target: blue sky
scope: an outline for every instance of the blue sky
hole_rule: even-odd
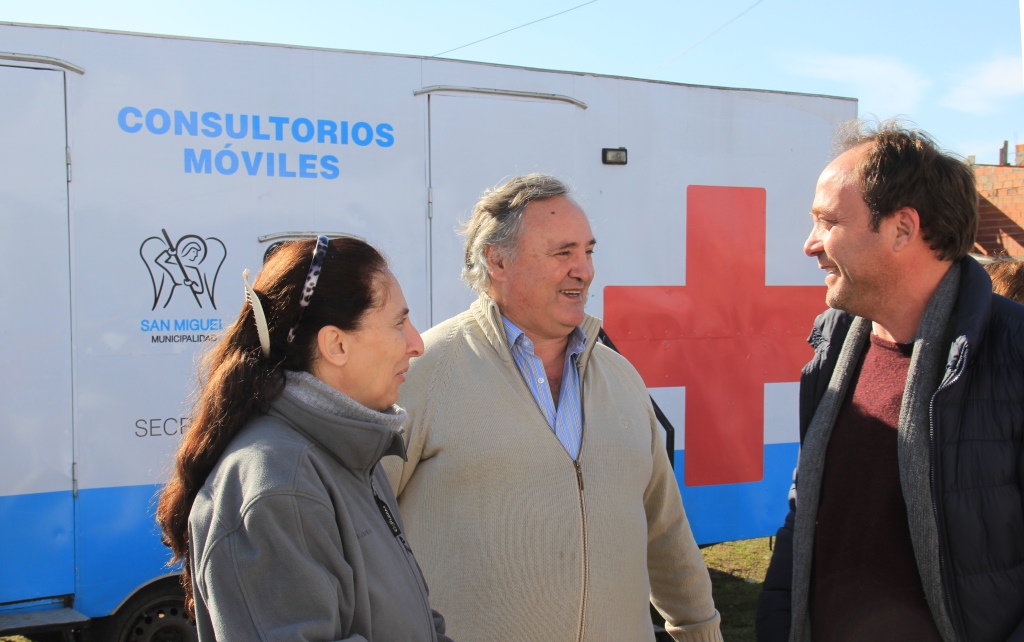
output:
[[[711,85],[815,93],[859,98],[861,115],[904,116],[932,134],[944,146],[963,155],[975,155],[979,163],[996,163],[1003,140],[1011,145],[1024,142],[1024,76],[1021,45],[1021,10],[1024,0],[918,0],[861,0],[857,2],[781,0],[596,0],[577,9],[446,55],[458,59]],[[0,0],[0,21],[56,25],[429,56],[582,4],[585,0],[521,0],[517,2],[480,0],[350,2],[345,0],[292,0],[288,2],[220,0],[161,2],[110,0]]]

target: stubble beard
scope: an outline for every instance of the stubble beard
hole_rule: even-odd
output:
[[[885,274],[862,276],[855,281],[846,274],[842,274],[826,293],[826,304],[830,307],[873,321],[878,321],[878,311],[884,307],[884,302],[892,298],[892,294],[895,290],[896,278]]]

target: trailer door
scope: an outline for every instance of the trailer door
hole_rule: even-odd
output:
[[[71,328],[68,186],[64,72],[53,70],[0,66],[0,275],[0,352],[4,368],[0,388],[0,611],[5,603],[52,598],[74,593],[73,482]]]
[[[428,103],[430,135],[430,177],[432,208],[430,243],[431,326],[468,308],[476,295],[460,282],[464,239],[454,231],[459,224],[468,220],[474,205],[484,190],[517,175],[535,172],[552,174],[572,184],[576,169],[576,133],[582,108],[569,102],[539,98],[460,93],[456,95],[430,94]]]

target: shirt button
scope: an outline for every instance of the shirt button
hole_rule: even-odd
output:
[[[545,381],[546,380],[542,377],[540,377],[537,379],[538,383],[543,384]]]

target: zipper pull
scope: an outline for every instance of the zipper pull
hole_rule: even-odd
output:
[[[399,540],[403,545],[406,551],[411,555],[413,555],[411,548],[404,537],[404,535],[399,535],[398,538]]]
[[[581,468],[580,464],[578,460],[574,460],[574,465],[576,469],[577,476],[579,485],[581,492],[584,488],[584,485]]]

